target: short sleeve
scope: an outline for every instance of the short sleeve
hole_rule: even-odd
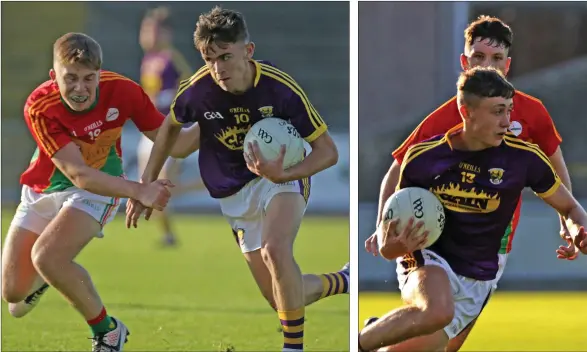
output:
[[[134,113],[131,117],[133,122],[141,132],[154,130],[160,127],[165,117],[155,106],[151,100],[140,86],[132,81],[128,88],[129,92],[128,96],[133,98],[132,103]]]
[[[533,114],[532,125],[531,131],[533,132],[531,137],[534,143],[536,143],[545,154],[550,157],[557,149],[562,142],[562,139],[556,128],[553,120],[545,107],[541,102],[537,102],[536,107],[531,110]]]
[[[190,82],[182,81],[179,88],[177,93],[170,107],[170,111],[171,121],[178,125],[183,125],[191,123],[197,122],[197,118],[195,112],[192,107],[190,103],[190,96],[193,92],[193,86],[190,85]]]
[[[62,124],[55,120],[47,117],[37,109],[37,105],[34,103],[29,104],[27,103],[24,110],[24,117],[27,125],[36,143],[40,150],[50,157],[51,157],[62,148],[71,142],[70,136],[66,128]]]
[[[526,186],[531,188],[539,197],[544,198],[550,196],[557,190],[561,183],[560,179],[556,173],[545,153],[536,146],[528,144],[528,153],[527,182]]]
[[[327,130],[327,125],[307,97],[303,90],[293,80],[290,87],[291,93],[286,101],[284,109],[292,124],[304,139],[309,143],[313,142],[315,140]]]

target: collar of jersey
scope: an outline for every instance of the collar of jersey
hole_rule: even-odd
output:
[[[463,122],[462,122],[457,125],[449,129],[446,133],[444,137],[445,140],[446,138],[447,143],[452,151],[453,150],[454,150],[450,137],[459,133],[462,131],[464,125]]]
[[[76,114],[81,114],[86,113],[94,109],[98,102],[99,96],[99,87],[97,87],[96,92],[96,96],[95,100],[91,106],[87,109],[82,111],[76,111],[71,109],[64,100],[62,96],[60,94],[60,99],[62,103],[69,112]]]

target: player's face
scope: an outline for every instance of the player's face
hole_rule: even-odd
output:
[[[95,70],[76,63],[71,64],[54,63],[54,69],[50,71],[50,75],[53,81],[58,85],[60,93],[63,99],[72,110],[77,111],[83,111],[92,106],[96,99],[96,94],[99,82],[100,70]]]
[[[487,147],[492,147],[500,145],[510,125],[510,115],[513,108],[513,100],[500,97],[482,98],[475,107],[469,109],[465,122],[467,127],[473,137]]]
[[[511,59],[508,55],[508,50],[503,45],[499,45],[495,43],[492,43],[490,39],[485,39],[477,38],[468,51],[461,55],[461,65],[464,71],[477,66],[484,67],[493,67],[501,71],[505,76],[508,73],[511,61]]]
[[[252,86],[254,78],[254,70],[250,62],[254,51],[254,43],[248,43],[240,42],[238,43],[221,43],[219,47],[216,43],[212,43],[205,49],[201,50],[202,57],[220,87],[224,90],[234,94],[241,94]]]
[[[155,21],[149,20],[144,20],[141,26],[139,37],[139,42],[142,48],[145,52],[156,50],[157,48],[164,47],[170,41],[171,33],[164,28],[158,25]]]

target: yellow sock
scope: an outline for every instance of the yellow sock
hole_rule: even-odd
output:
[[[349,287],[348,280],[349,282],[349,277],[343,272],[332,273],[319,275],[323,283],[323,291],[321,295],[320,299],[331,296],[339,294],[344,294],[348,293]]]
[[[303,341],[304,321],[305,307],[302,308],[291,311],[278,311],[278,314],[283,330],[284,339],[283,350],[292,350],[303,351]]]

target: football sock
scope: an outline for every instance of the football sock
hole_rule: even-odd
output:
[[[114,320],[108,315],[107,315],[105,307],[103,307],[99,315],[95,318],[88,320],[87,322],[93,332],[94,336],[104,334],[113,330],[116,328],[116,324]]]
[[[339,294],[344,294],[348,293],[349,287],[349,279],[348,274],[344,271],[338,271],[340,272],[319,275],[323,283],[323,291],[321,295],[320,299],[331,296]]]
[[[298,352],[303,350],[303,339],[304,321],[305,307],[292,311],[278,311],[278,315],[282,326],[284,338],[283,351],[296,351]]]

